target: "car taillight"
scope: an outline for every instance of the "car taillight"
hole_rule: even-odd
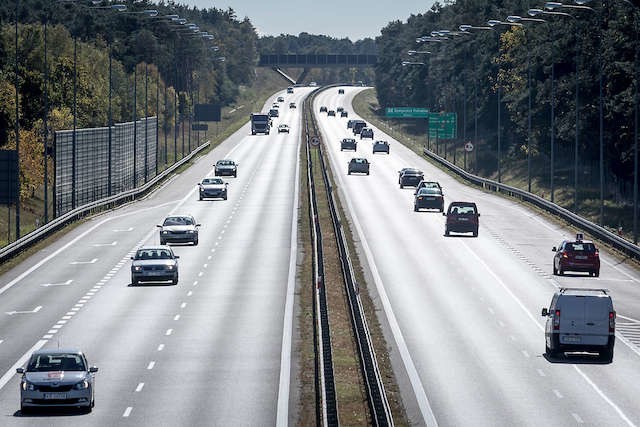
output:
[[[565,251],[561,252],[562,259],[563,258],[568,258],[568,253]]]
[[[615,321],[616,315],[615,311],[611,311],[610,313],[609,311],[609,332],[611,333],[615,333]]]
[[[560,310],[555,310],[555,312],[553,320],[553,330],[559,330],[560,320]]]
[[[599,251],[596,249],[594,253],[594,256],[597,258],[599,258]]]

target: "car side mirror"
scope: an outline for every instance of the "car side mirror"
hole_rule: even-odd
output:
[[[156,227],[162,228],[162,225],[156,225]]]
[[[447,213],[443,212],[442,215],[446,217],[447,215]]]
[[[180,256],[178,255],[174,255],[175,260],[176,259],[180,258]]]
[[[25,371],[24,368],[20,367],[21,368],[17,368],[16,371],[19,374],[24,374]]]
[[[479,212],[477,215],[479,218],[481,216]]]
[[[557,250],[558,249],[554,246],[553,248],[552,246],[552,252],[556,252]]]
[[[194,225],[197,227],[200,227],[202,225],[198,223],[199,224]]]
[[[547,308],[543,308],[541,314],[543,317],[547,317],[549,314],[548,310]]]
[[[92,366],[89,368],[89,372],[91,373],[95,373],[98,372],[98,367],[94,366]]]
[[[132,256],[129,258],[132,260],[134,260],[134,257]]]

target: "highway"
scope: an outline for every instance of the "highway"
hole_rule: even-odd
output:
[[[290,100],[300,105],[311,89],[297,88],[294,94],[277,93],[265,104],[267,109],[279,94],[285,96],[271,134],[251,136],[248,124],[181,174],[176,175],[144,199],[83,221],[54,243],[19,264],[0,278],[0,422],[3,426],[24,425],[60,426],[77,425],[108,426],[118,425],[155,426],[270,425],[286,422],[289,416],[289,396],[295,376],[291,372],[294,296],[296,275],[299,155],[301,123],[300,109],[288,109]],[[19,376],[14,372],[36,348],[78,347],[85,352],[91,365],[96,365],[96,405],[91,414],[80,415],[75,411],[40,411],[23,415],[19,410]],[[130,287],[130,258],[140,245],[159,243],[157,224],[172,213],[190,213],[201,223],[199,245],[172,245],[179,258],[179,283],[175,286],[165,284]],[[238,178],[223,177],[229,184],[229,200],[197,200],[197,183],[204,177],[213,174],[213,164],[224,157],[239,162]],[[278,123],[290,124],[291,134],[277,134]]]
[[[333,110],[342,105],[349,113],[349,119],[356,118],[350,102],[361,88],[345,87],[345,95],[338,95],[338,88],[330,88],[315,99],[314,107],[333,171],[335,183],[352,226],[367,280],[391,349],[391,356],[409,418],[414,425],[468,426],[577,425],[640,426],[640,274],[601,248],[602,265],[599,279],[580,274],[552,275],[552,246],[574,236],[574,231],[554,223],[537,212],[511,200],[464,185],[430,164],[426,160],[374,127],[375,139],[385,139],[391,143],[390,154],[372,154],[371,140],[358,141],[358,152],[340,151],[340,139],[354,136],[346,126],[347,119],[319,113],[321,105]],[[540,314],[542,307],[548,307],[553,294],[560,286],[609,288],[618,314],[617,337],[613,364],[604,364],[590,355],[576,355],[550,361],[544,353],[544,320]],[[481,214],[479,236],[444,236],[444,217],[436,211],[413,212],[413,188],[399,189],[397,172],[404,167],[417,167],[425,173],[425,179],[436,180],[443,186],[446,204],[452,201],[475,201]],[[347,162],[353,157],[367,157],[371,163],[371,175],[347,175]]]

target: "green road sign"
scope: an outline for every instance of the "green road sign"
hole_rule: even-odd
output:
[[[455,139],[457,136],[457,113],[429,113],[429,129],[428,134],[429,138],[446,139]]]
[[[429,112],[428,108],[414,107],[386,107],[386,118],[428,118]]]

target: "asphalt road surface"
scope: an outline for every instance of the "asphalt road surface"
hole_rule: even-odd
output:
[[[286,97],[274,127],[283,122],[291,125],[291,134],[251,135],[247,125],[180,175],[172,178],[146,198],[85,221],[50,246],[31,257],[0,278],[0,425],[40,425],[44,426],[81,425],[104,426],[122,425],[151,426],[272,425],[288,421],[291,382],[291,344],[297,248],[298,164],[301,109],[288,109],[290,100],[300,104],[310,89],[297,88],[295,94],[276,93],[266,105],[267,110],[278,95]],[[15,371],[35,348],[78,347],[86,353],[90,364],[100,367],[96,377],[96,405],[92,413],[85,415],[72,411],[40,411],[23,415],[19,410],[19,378]],[[202,224],[198,246],[172,245],[179,258],[179,285],[168,284],[131,286],[130,257],[141,244],[159,244],[158,228],[165,216],[176,213],[190,213]],[[216,160],[229,157],[239,163],[238,178],[223,177],[229,184],[229,199],[198,201],[197,182],[211,174]]]
[[[354,136],[346,126],[347,119],[319,113],[320,105],[332,110],[342,105],[349,113],[349,118],[357,118],[351,106],[352,97],[362,88],[345,87],[344,96],[334,87],[316,98],[314,105],[341,197],[349,214],[362,257],[366,264],[369,282],[376,291],[375,299],[392,348],[391,355],[410,419],[415,425],[470,426],[576,425],[621,426],[640,425],[640,275],[603,249],[600,253],[602,264],[599,279],[582,274],[552,275],[552,247],[575,232],[558,225],[523,205],[460,183],[376,128],[374,138],[390,141],[390,154],[372,154],[371,139],[359,140],[357,152],[340,151],[340,139]],[[544,320],[540,315],[541,307],[548,307],[553,294],[560,286],[609,288],[618,314],[617,335],[613,364],[603,364],[596,358],[584,354],[549,360],[544,353]],[[413,212],[413,188],[399,189],[397,172],[404,167],[417,167],[425,173],[425,179],[438,180],[444,189],[446,206],[450,201],[475,201],[481,214],[479,236],[444,236],[444,217],[437,211]],[[347,162],[353,157],[367,157],[371,163],[371,175],[347,175]]]

